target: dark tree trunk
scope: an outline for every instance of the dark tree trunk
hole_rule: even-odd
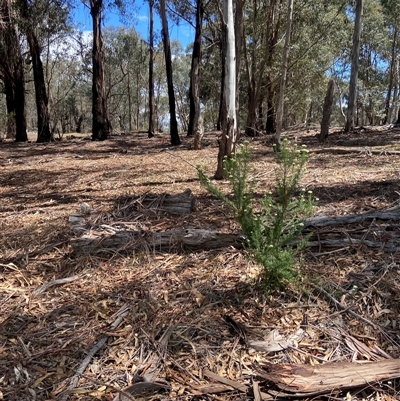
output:
[[[269,134],[275,134],[276,131],[275,118],[274,95],[274,85],[272,81],[269,76],[268,80],[267,91],[267,110],[266,129],[266,133]]]
[[[50,118],[48,108],[48,98],[46,89],[42,62],[40,56],[40,49],[37,37],[30,27],[28,28],[27,37],[32,61],[34,81],[37,112],[37,117],[38,131],[37,142],[49,142],[53,140],[50,129]]]
[[[181,143],[178,131],[178,126],[176,116],[176,110],[175,97],[173,83],[172,60],[169,34],[167,17],[166,16],[166,11],[165,0],[160,0],[160,10],[162,22],[162,33],[164,49],[165,57],[166,69],[168,92],[169,103],[170,119],[170,127],[171,145],[175,146]]]
[[[330,120],[332,110],[334,90],[334,83],[333,79],[331,79],[328,84],[327,92],[325,98],[323,110],[323,116],[321,124],[321,131],[319,136],[319,140],[320,142],[324,142],[327,140],[329,132]]]
[[[27,141],[25,105],[25,84],[23,62],[17,26],[10,13],[8,2],[5,1],[0,4],[0,13],[3,18],[3,23],[0,27],[0,34],[3,38],[3,44],[5,45],[0,47],[0,70],[2,71],[6,94],[6,101],[8,117],[7,137],[15,138],[16,141]]]
[[[23,0],[21,4],[21,12],[22,16],[25,20],[25,25],[26,35],[32,62],[33,74],[35,90],[35,94],[37,113],[37,127],[38,131],[37,142],[49,142],[53,140],[50,128],[50,116],[48,108],[48,99],[44,75],[43,66],[41,59],[41,51],[35,29],[31,20],[30,11],[31,4],[27,0]]]
[[[82,124],[84,119],[84,115],[82,114],[80,114],[79,118],[76,118],[75,116],[75,123],[76,125],[75,130],[77,133],[81,133],[82,131]]]
[[[281,19],[279,13],[280,8],[283,2],[282,0],[272,0],[270,4],[267,29],[267,54],[266,63],[268,70],[272,69],[273,64],[278,41],[281,23]],[[268,73],[266,89],[267,107],[266,132],[268,134],[276,134],[276,128],[275,95],[275,81],[271,72]]]
[[[223,51],[224,46],[225,48],[225,27],[222,22],[221,37],[221,42],[220,40],[221,45],[220,49],[221,59],[221,73],[220,92],[220,96],[219,109],[217,125],[217,130],[222,130],[222,122],[226,119],[225,112],[225,86],[226,66],[226,62],[225,57]]]
[[[360,41],[362,29],[362,22],[363,6],[364,0],[356,0],[355,13],[355,19],[353,37],[352,59],[351,68],[348,103],[347,118],[344,131],[346,132],[350,132],[354,130],[354,122],[356,109],[357,105],[357,86],[359,63]]]
[[[3,77],[5,96],[6,94],[6,99],[7,121],[7,127],[6,136],[9,140],[15,138],[16,123],[15,106],[14,90],[12,82],[8,74]]]
[[[240,83],[241,62],[242,60],[241,56],[244,43],[244,18],[245,0],[237,0],[236,3],[234,19],[235,41],[236,67],[236,88],[240,88],[239,87]],[[239,113],[240,105],[239,101],[240,99],[239,93],[241,92],[237,89],[236,96],[236,118],[238,127],[240,122],[240,117]],[[238,137],[240,135],[240,128],[238,128]]]
[[[187,137],[195,136],[199,131],[200,103],[199,93],[200,79],[200,66],[202,50],[202,23],[204,10],[202,0],[197,0],[196,19],[196,26],[192,57],[189,96],[190,104],[190,108],[188,130]],[[200,141],[197,145],[200,146]]]
[[[25,102],[25,82],[23,60],[21,53],[21,50],[19,46],[19,41],[16,45],[17,57],[16,62],[14,68],[14,96],[15,106],[16,128],[16,135],[15,140],[18,142],[24,142],[28,140],[27,131],[26,113]]]
[[[90,0],[90,12],[92,17],[93,29],[93,37],[92,60],[93,66],[92,89],[92,140],[106,140],[111,132],[111,125],[108,116],[106,101],[104,71],[104,46],[101,28],[103,5],[103,0]]]
[[[390,106],[390,102],[392,93],[393,83],[394,74],[396,59],[397,54],[396,53],[396,47],[398,31],[397,32],[397,27],[394,27],[392,46],[392,50],[390,67],[389,80],[387,95],[385,103],[385,116],[383,120],[383,124],[385,124],[391,121],[388,121]]]
[[[148,136],[149,138],[154,137],[154,130],[155,132],[154,123],[154,111],[155,107],[154,102],[154,12],[153,8],[154,8],[153,0],[149,0],[150,25],[149,28],[149,121]]]

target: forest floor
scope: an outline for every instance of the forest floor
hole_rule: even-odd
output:
[[[317,366],[331,362],[375,362],[400,357],[400,253],[351,242],[352,233],[360,229],[370,236],[384,224],[388,233],[400,231],[399,221],[383,222],[376,219],[323,230],[337,233],[344,240],[338,247],[321,244],[304,250],[300,269],[303,279],[300,285],[265,296],[257,284],[261,268],[249,260],[244,250],[229,247],[213,250],[173,250],[162,252],[154,250],[103,252],[77,256],[70,243],[80,235],[69,223],[70,216],[85,211],[85,226],[91,229],[129,224],[141,230],[162,231],[179,228],[199,228],[237,234],[240,228],[223,205],[200,186],[194,166],[201,165],[210,176],[215,172],[218,133],[206,133],[202,151],[191,150],[192,141],[184,136],[182,146],[170,147],[167,134],[150,139],[140,133],[116,136],[105,142],[95,142],[71,136],[50,144],[0,142],[0,400],[127,400],[131,399],[188,400],[300,399],[299,394],[281,395],[282,388],[262,376],[266,363]],[[287,133],[290,140],[307,145],[311,155],[301,185],[319,198],[315,215],[340,216],[388,209],[400,205],[400,156],[400,128],[385,129],[381,127],[362,130],[348,135],[333,130],[326,145],[318,142],[314,131],[294,130]],[[189,188],[196,199],[196,210],[186,215],[176,215],[155,210],[122,210],[119,200],[124,196],[178,194]],[[355,389],[334,388],[324,396],[310,394],[302,399],[400,400],[400,378],[370,382]],[[269,138],[262,136],[250,140],[259,182],[257,193],[261,195],[274,188],[274,159]],[[274,345],[288,341],[291,345],[275,351],[265,352],[252,348],[250,340],[264,340]],[[221,188],[229,193],[228,182],[221,181]]]

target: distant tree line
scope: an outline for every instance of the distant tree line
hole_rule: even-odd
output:
[[[325,0],[312,2],[304,0],[223,0],[222,5],[216,0],[148,0],[150,20],[148,37],[141,37],[132,26],[104,27],[104,20],[113,4],[118,4],[118,11],[127,16],[134,5],[124,2],[108,3],[104,0],[87,0],[87,8],[93,22],[92,35],[84,35],[70,22],[74,5],[66,0],[0,0],[0,130],[17,141],[27,141],[27,129],[37,131],[37,142],[48,142],[68,132],[91,132],[94,140],[106,140],[112,131],[145,131],[152,137],[156,131],[169,131],[172,145],[180,144],[180,134],[195,138],[199,149],[203,130],[231,128],[227,121],[234,110],[233,130],[244,130],[249,137],[264,133],[278,135],[282,129],[297,125],[318,127],[322,119],[324,101],[329,80],[333,98],[329,123],[353,129],[355,125],[374,125],[400,122],[399,106],[400,78],[400,8],[395,0]],[[178,41],[169,39],[169,26],[184,21],[194,27],[193,43],[184,50]],[[162,20],[162,31],[154,31],[154,17]],[[235,108],[226,97],[234,90]],[[230,12],[233,36],[228,25]]]

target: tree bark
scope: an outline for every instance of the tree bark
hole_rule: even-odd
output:
[[[18,39],[15,45],[16,57],[15,63],[13,68],[14,76],[14,81],[13,85],[15,106],[16,128],[16,135],[15,140],[18,142],[24,142],[28,140],[27,131],[26,111],[25,92],[25,81],[24,64],[24,60],[22,56],[20,45]]]
[[[321,131],[319,137],[319,142],[326,142],[329,133],[330,121],[332,110],[333,103],[334,87],[334,80],[331,78],[328,84],[327,92],[325,97],[323,111],[323,115],[321,123]]]
[[[326,393],[331,393],[335,390],[344,390],[362,386],[370,387],[372,384],[400,377],[400,359],[389,359],[375,362],[361,363],[344,362],[330,363],[312,366],[310,365],[290,364],[264,364],[262,368],[257,369],[259,375],[278,386],[281,391],[279,395],[285,399],[285,391],[291,397],[308,397]]]
[[[277,127],[276,132],[274,138],[274,142],[276,145],[278,150],[280,149],[281,141],[281,134],[283,123],[284,101],[284,97],[286,85],[286,81],[288,66],[288,61],[290,41],[291,30],[293,15],[293,6],[294,0],[288,0],[288,9],[286,29],[285,43],[284,47],[283,56],[281,77],[279,97],[277,113]]]
[[[117,230],[112,234],[100,234],[92,233],[72,240],[71,244],[76,254],[90,254],[101,253],[113,251],[118,252],[122,251],[126,252],[130,252],[134,250],[147,250],[151,249],[156,251],[197,250],[203,250],[216,249],[228,246],[235,246],[239,248],[243,246],[243,236],[236,234],[219,233],[201,229],[174,229],[163,232],[148,232],[124,230]]]
[[[51,142],[53,139],[50,129],[50,117],[48,107],[48,98],[45,85],[43,67],[40,55],[40,49],[37,37],[36,36],[31,28],[28,28],[27,37],[28,42],[32,59],[33,70],[35,91],[37,111],[38,135],[37,142]]]
[[[275,95],[275,81],[271,71],[273,66],[274,58],[280,30],[281,20],[279,16],[279,9],[283,0],[278,1],[276,0],[272,0],[270,3],[269,15],[268,16],[267,35],[266,64],[268,71],[266,85],[267,115],[265,128],[267,134],[275,134],[276,130]]]
[[[392,48],[390,65],[389,76],[389,80],[388,87],[385,104],[385,116],[383,122],[383,124],[390,123],[389,117],[390,113],[390,108],[392,93],[393,85],[395,70],[396,56],[397,58],[396,50],[397,38],[398,32],[397,27],[394,27],[393,34]]]
[[[354,118],[356,107],[357,86],[359,62],[360,43],[362,28],[363,0],[356,0],[355,19],[353,38],[352,58],[351,71],[350,81],[349,86],[349,97],[348,104],[347,119],[345,127],[345,132],[351,132],[354,128]]]
[[[160,11],[162,23],[162,33],[164,49],[165,57],[166,68],[167,82],[169,103],[170,119],[170,129],[171,145],[175,146],[181,144],[181,142],[178,131],[178,126],[176,116],[176,107],[174,89],[173,82],[172,59],[167,17],[166,16],[166,9],[165,0],[160,0]]]
[[[108,116],[105,90],[104,67],[104,47],[101,29],[103,6],[103,0],[90,0],[90,12],[92,17],[93,31],[93,37],[92,60],[93,67],[92,86],[92,140],[106,140],[111,132],[111,125]]]
[[[53,140],[50,128],[50,116],[48,108],[48,99],[44,75],[43,65],[41,59],[41,51],[35,29],[32,25],[30,5],[27,0],[23,0],[21,4],[21,14],[25,21],[25,30],[32,62],[34,82],[37,113],[37,125],[38,131],[37,142],[49,142]]]
[[[195,35],[193,47],[191,68],[189,93],[190,107],[188,131],[187,136],[189,137],[198,135],[198,137],[195,142],[194,148],[197,150],[201,148],[201,142],[199,125],[200,109],[200,98],[199,94],[200,86],[200,67],[202,51],[202,24],[204,9],[202,0],[197,0],[196,11],[196,22]]]
[[[2,1],[0,13],[2,14],[4,24],[0,26],[0,32],[3,36],[4,46],[0,48],[0,70],[2,71],[6,92],[7,111],[10,124],[8,127],[8,136],[14,137],[17,142],[27,141],[27,131],[25,101],[25,88],[24,61],[22,57],[18,27],[9,1]],[[13,132],[9,131],[13,128]]]
[[[236,101],[236,82],[235,39],[233,11],[233,7],[232,0],[223,0],[223,6],[224,22],[226,35],[224,51],[224,58],[226,58],[226,71],[224,87],[225,97],[225,103],[226,117],[223,122],[222,133],[219,146],[217,170],[215,174],[215,179],[223,179],[224,175],[223,168],[223,163],[224,157],[230,157],[234,154],[236,142],[237,134]]]
[[[225,95],[225,86],[226,64],[226,59],[224,55],[225,42],[226,40],[225,25],[223,21],[222,22],[220,46],[221,62],[220,90],[219,109],[218,115],[217,128],[218,131],[223,129],[223,122],[226,118]]]
[[[154,119],[154,111],[155,107],[154,100],[154,0],[149,0],[149,12],[150,16],[149,31],[149,118],[148,137],[150,138],[154,137],[155,128]]]
[[[15,104],[14,91],[13,84],[10,78],[9,74],[4,74],[3,78],[4,88],[6,99],[7,120],[6,133],[6,138],[11,139],[15,139],[16,125]]]

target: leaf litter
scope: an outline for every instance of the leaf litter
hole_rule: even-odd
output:
[[[366,243],[349,241],[339,246],[314,245],[304,253],[301,268],[305,278],[300,287],[290,286],[285,290],[264,296],[257,285],[260,267],[252,263],[244,250],[228,247],[215,250],[175,250],[159,252],[151,247],[137,251],[76,255],[71,247],[71,240],[82,235],[69,221],[70,215],[82,215],[85,230],[104,230],[124,225],[159,232],[179,228],[214,230],[225,233],[239,233],[239,228],[224,206],[200,188],[193,165],[202,164],[210,176],[214,173],[217,150],[217,133],[208,133],[205,138],[207,146],[201,151],[191,151],[191,143],[184,137],[183,146],[170,149],[167,137],[148,139],[143,135],[134,133],[99,144],[78,139],[48,144],[0,143],[1,184],[0,189],[0,295],[0,400],[127,400],[131,399],[178,400],[310,399],[393,400],[400,398],[399,376],[360,384],[357,389],[335,388],[323,395],[282,391],[291,386],[273,379],[268,372],[271,366],[283,377],[289,367],[329,367],[328,363],[389,363],[399,357],[400,270],[398,253],[369,247]],[[327,145],[321,146],[312,132],[289,131],[290,139],[308,145],[311,157],[302,184],[321,199],[315,214],[327,216],[358,214],[373,210],[379,211],[399,205],[399,179],[400,163],[397,156],[388,152],[398,149],[400,130],[370,130],[350,136],[333,132]],[[259,195],[274,188],[273,155],[263,136],[251,141],[259,182]],[[160,207],[165,196],[183,193],[189,188],[196,199],[196,209],[185,215],[137,207],[146,200]],[[373,232],[389,227],[389,234],[399,230],[398,222],[383,222],[377,220],[317,229],[339,237],[351,237],[354,230]],[[351,154],[334,151],[339,147],[355,150]],[[228,193],[227,182],[221,182],[222,188]],[[293,381],[296,372],[289,371]]]

